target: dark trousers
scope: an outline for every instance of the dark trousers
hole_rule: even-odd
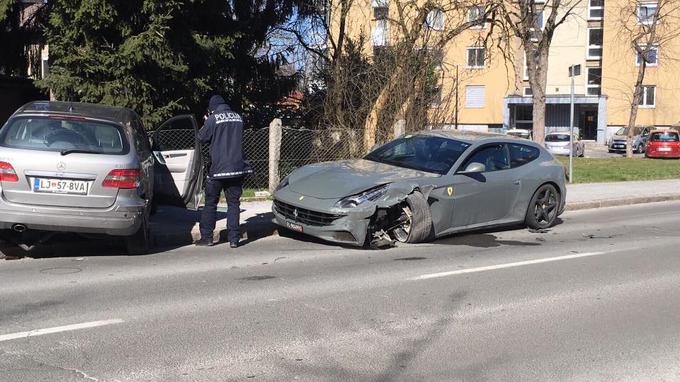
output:
[[[200,223],[201,238],[212,238],[216,223],[217,213],[217,205],[222,191],[224,191],[228,206],[227,215],[227,222],[228,238],[229,242],[237,242],[240,237],[239,227],[240,209],[240,198],[242,194],[242,177],[237,178],[221,179],[209,179],[206,186],[205,195],[205,204]]]

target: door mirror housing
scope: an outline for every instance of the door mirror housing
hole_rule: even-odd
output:
[[[458,174],[471,174],[482,173],[486,171],[486,168],[484,164],[476,162],[471,162],[463,171],[459,171]]]

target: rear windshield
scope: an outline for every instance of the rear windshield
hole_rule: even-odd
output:
[[[570,139],[568,134],[550,134],[546,136],[545,141],[548,142],[562,142],[569,141]]]
[[[652,142],[653,141],[666,142],[677,142],[679,141],[679,137],[677,133],[673,132],[665,132],[661,133],[653,133],[651,137]]]
[[[50,116],[51,117],[18,117],[10,119],[0,132],[0,146],[11,148],[47,151],[54,151],[65,152],[69,150],[74,150],[97,154],[126,154],[128,150],[128,144],[122,129],[116,125],[103,122]]]

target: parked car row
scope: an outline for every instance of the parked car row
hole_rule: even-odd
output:
[[[88,234],[104,234],[124,237],[129,254],[142,254],[149,250],[150,231],[149,217],[155,204],[162,203],[195,207],[202,182],[200,147],[195,141],[197,123],[192,115],[174,117],[163,124],[149,137],[143,127],[140,117],[130,109],[90,104],[42,101],[29,103],[15,112],[0,129],[0,230],[14,230],[13,239],[20,240],[27,230],[42,232],[58,231]]]
[[[626,128],[621,128],[608,140],[607,144],[609,153],[621,152],[625,152],[627,148],[627,138]],[[651,129],[649,126],[637,129],[632,140],[633,153],[645,153]]]

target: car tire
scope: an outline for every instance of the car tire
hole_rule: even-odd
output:
[[[432,240],[434,232],[431,211],[428,202],[422,193],[415,190],[412,194],[408,195],[401,207],[403,211],[402,218],[405,218],[400,226],[394,229],[392,233],[396,240],[403,243],[420,243]]]
[[[149,214],[145,211],[143,215],[142,223],[137,231],[133,235],[125,237],[125,243],[128,256],[129,255],[143,255],[148,253],[150,249],[150,244],[151,240],[149,219],[148,218]]]
[[[556,188],[551,184],[545,184],[537,189],[530,201],[525,218],[525,224],[532,229],[546,229],[552,227],[556,222],[560,208],[560,195]]]

